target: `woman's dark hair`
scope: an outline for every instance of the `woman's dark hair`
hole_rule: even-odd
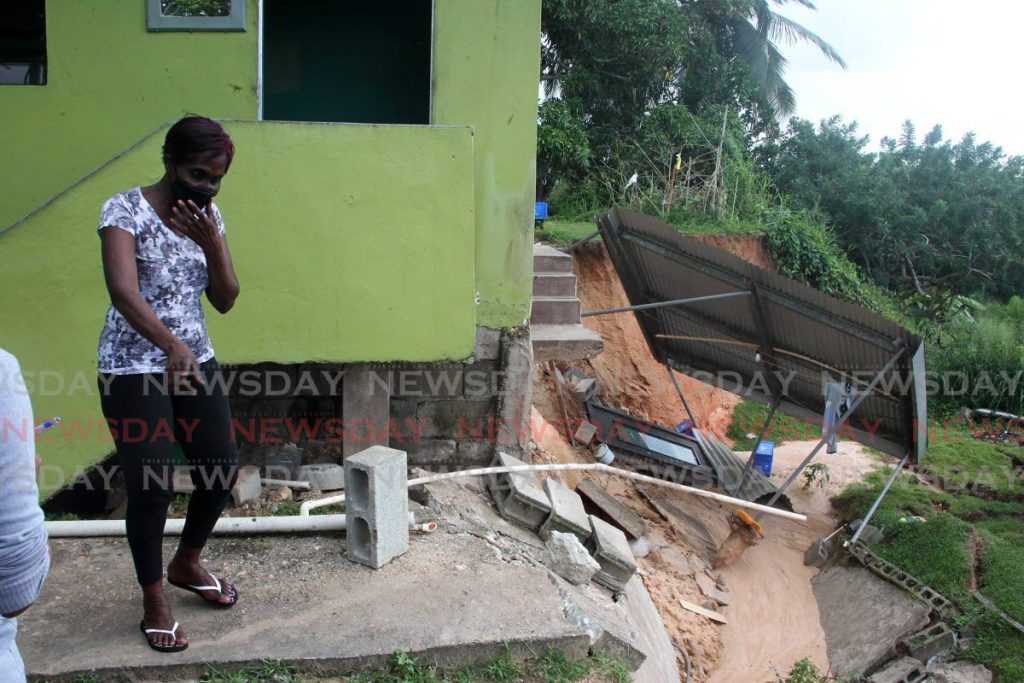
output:
[[[227,156],[227,165],[230,166],[234,153],[234,144],[219,123],[208,118],[195,115],[190,115],[179,120],[168,130],[163,147],[164,159],[176,163],[187,162],[207,153]]]

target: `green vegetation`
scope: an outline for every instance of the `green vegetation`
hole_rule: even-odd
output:
[[[762,404],[745,399],[735,407],[732,421],[727,431],[726,435],[735,441],[734,450],[741,451],[749,451],[753,449],[756,438],[767,415],[769,409]],[[822,428],[795,418],[776,412],[765,439],[773,441],[776,447],[788,441],[820,439]],[[754,438],[748,438],[747,434],[753,434]]]
[[[961,653],[965,658],[980,662],[993,669],[1001,681],[1024,682],[1024,637],[982,607],[969,593],[973,575],[982,594],[1011,616],[1019,620],[1024,619],[1024,526],[1020,520],[1024,511],[1019,503],[987,499],[964,493],[955,496],[929,488],[910,475],[901,475],[881,504],[871,523],[884,530],[885,539],[874,551],[954,601],[962,612],[955,625],[973,635],[971,647]],[[853,486],[832,501],[846,520],[862,517],[889,476],[887,472],[880,470],[869,475],[863,484]],[[1006,457],[997,446],[983,443],[971,443],[963,462],[970,472],[977,473]],[[929,449],[926,462],[931,463],[933,451],[937,451],[936,461],[953,458],[946,446]],[[925,518],[924,522],[909,520],[915,516]]]
[[[301,506],[297,501],[288,500],[278,503],[273,516],[294,516],[299,515]]]
[[[187,510],[191,497],[191,493],[184,493],[182,494],[176,494],[171,501],[171,508],[174,512],[184,514]]]
[[[840,683],[840,679],[821,673],[813,663],[809,659],[805,658],[796,662],[786,678],[779,676],[776,677],[776,683]]]
[[[385,669],[363,671],[346,677],[333,677],[328,680],[355,683],[514,683],[522,681],[542,681],[546,683],[568,683],[585,680],[595,683],[629,683],[629,672],[622,661],[602,654],[576,659],[567,658],[560,650],[548,648],[536,658],[521,662],[514,661],[506,644],[504,653],[492,661],[476,663],[451,670],[440,669],[431,661],[421,660],[404,653],[395,653]],[[259,666],[230,671],[211,668],[200,680],[201,683],[301,683],[328,679],[301,674],[293,666],[274,661],[267,661]]]

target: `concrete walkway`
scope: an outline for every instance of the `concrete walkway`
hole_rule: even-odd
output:
[[[103,680],[192,680],[213,666],[237,666],[271,658],[290,662],[311,673],[344,673],[385,663],[394,652],[432,655],[439,664],[451,665],[497,656],[508,642],[515,657],[531,656],[550,644],[584,655],[592,640],[584,628],[564,617],[564,599],[539,559],[540,540],[502,521],[474,487],[446,483],[429,507],[440,528],[431,535],[412,534],[410,551],[378,571],[346,560],[343,535],[221,537],[212,539],[205,558],[208,568],[234,581],[240,593],[239,603],[231,610],[215,610],[191,594],[168,586],[173,611],[191,642],[187,651],[164,655],[148,648],[140,631],[141,601],[124,539],[53,540],[53,567],[40,600],[20,620],[19,644],[31,676],[68,681],[80,672],[91,672]],[[175,543],[165,542],[165,557],[170,558]],[[611,605],[609,592],[599,593]]]

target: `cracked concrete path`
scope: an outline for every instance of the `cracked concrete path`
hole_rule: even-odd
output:
[[[442,666],[498,656],[507,642],[515,659],[537,655],[549,644],[585,655],[591,641],[583,629],[563,616],[564,602],[539,557],[540,539],[501,520],[474,484],[438,486],[427,514],[439,523],[436,533],[411,535],[410,551],[376,571],[345,559],[344,534],[213,537],[204,556],[208,569],[235,582],[241,596],[237,605],[228,611],[211,608],[189,592],[166,587],[174,614],[191,641],[187,651],[167,655],[150,650],[138,628],[143,611],[126,540],[109,538],[52,540],[53,565],[40,599],[19,621],[19,645],[31,676],[70,681],[80,672],[91,672],[102,680],[193,680],[212,666],[234,667],[272,658],[294,663],[300,670],[318,674],[341,674],[385,663],[392,653],[430,654]],[[165,541],[165,558],[170,559],[176,539]]]

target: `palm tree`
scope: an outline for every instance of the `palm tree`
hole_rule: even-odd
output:
[[[762,102],[776,115],[790,115],[795,109],[795,94],[784,78],[788,62],[777,46],[781,42],[791,45],[800,42],[807,42],[817,47],[827,59],[846,69],[847,65],[835,48],[816,34],[792,20],[773,11],[771,4],[783,6],[791,2],[813,10],[817,7],[809,0],[750,0],[730,3],[736,12],[729,22],[735,38],[735,46],[738,54],[747,64],[750,74],[760,91]]]
[[[791,114],[795,108],[795,94],[784,78],[787,62],[779,47],[780,43],[791,44],[807,42],[816,46],[826,58],[845,69],[846,64],[835,48],[813,32],[794,21],[773,11],[773,5],[784,6],[791,2],[812,10],[817,8],[811,0],[680,0],[681,8],[698,22],[711,30],[718,58],[724,60],[725,64],[736,62],[743,64],[755,91],[752,96],[766,119]]]

